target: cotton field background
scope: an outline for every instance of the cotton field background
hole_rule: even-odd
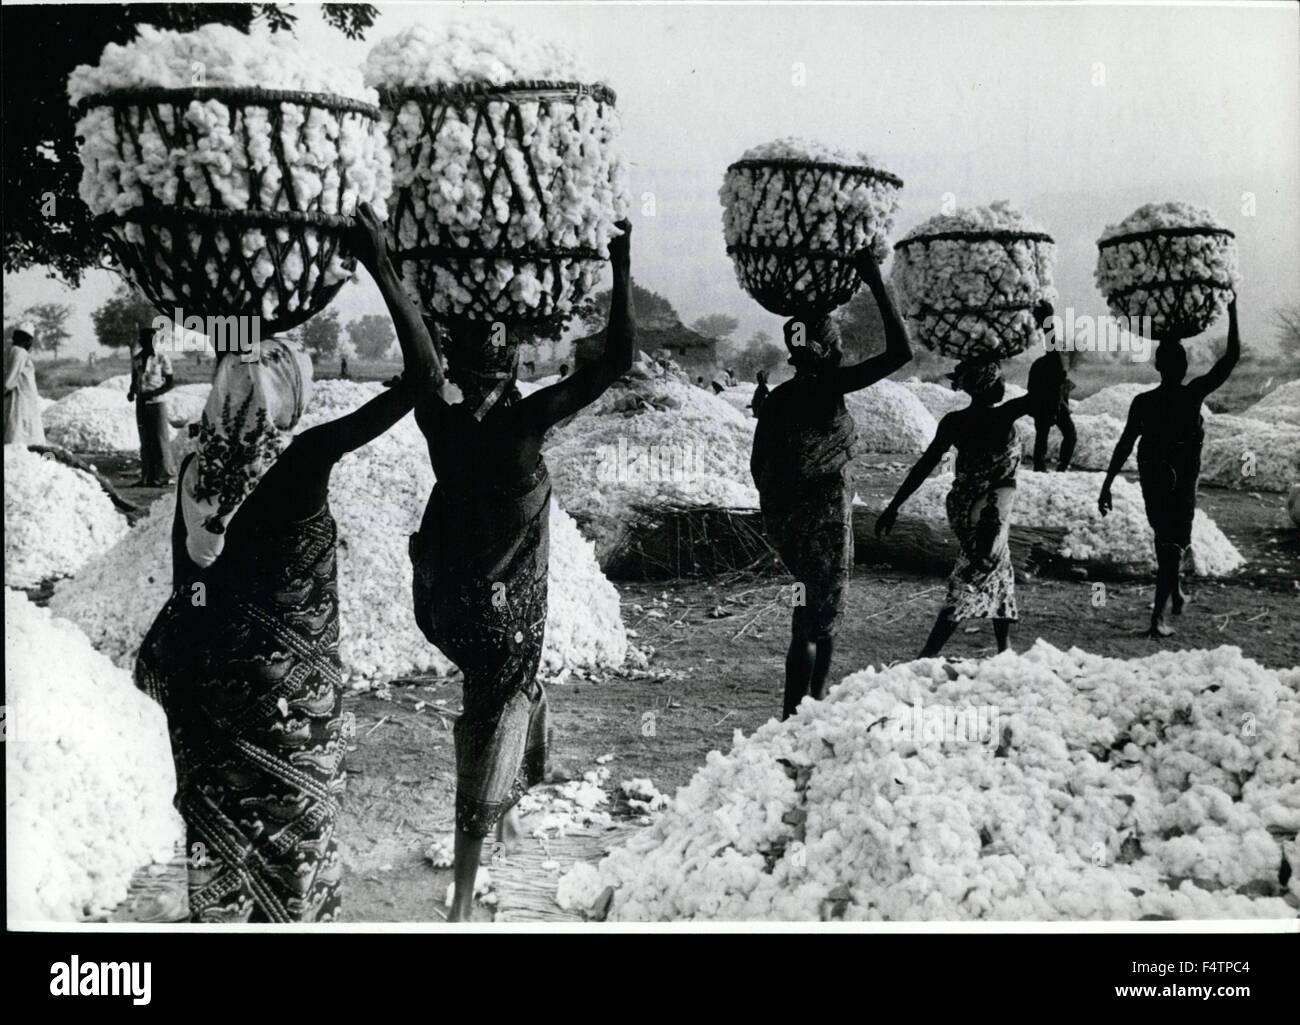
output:
[[[1149,385],[1112,381],[1072,399],[1079,440],[1073,473],[1022,473],[1014,520],[1045,533],[1074,576],[1018,574],[1022,619],[1012,638],[1021,655],[981,665],[992,649],[985,631],[958,632],[947,671],[911,661],[942,596],[943,578],[902,565],[859,564],[852,583],[834,674],[853,685],[799,726],[760,728],[775,712],[789,619],[787,579],[772,566],[689,582],[611,580],[601,565],[641,527],[632,509],[726,509],[753,516],[758,502],[748,470],[753,385],[706,393],[679,370],[643,360],[598,402],[553,432],[545,447],[553,479],[551,614],[544,658],[556,732],[551,780],[528,801],[530,841],[563,852],[564,836],[629,828],[634,839],[603,863],[556,854],[543,872],[558,916],[582,918],[611,886],[614,918],[1278,917],[1297,913],[1293,875],[1300,808],[1294,753],[1244,746],[1223,724],[1254,701],[1294,710],[1300,647],[1293,625],[1300,549],[1285,507],[1300,445],[1300,384],[1285,381],[1227,409],[1205,410],[1207,457],[1190,562],[1192,602],[1162,656],[1139,633],[1149,605],[1150,536],[1132,469],[1115,487],[1115,510],[1103,521],[1094,508],[1099,479],[1134,395]],[[448,873],[439,852],[450,833],[454,778],[450,728],[460,699],[455,669],[423,640],[410,617],[405,546],[433,479],[420,433],[410,418],[338,466],[330,497],[341,532],[342,651],[356,726],[343,824],[350,920],[433,920]],[[125,516],[91,475],[35,451],[5,449],[8,650],[76,652],[43,686],[21,688],[35,723],[50,723],[67,689],[86,695],[128,694],[135,647],[167,593],[172,494],[134,485],[139,450],[125,378],[106,367],[99,383],[64,390],[45,406],[46,431],[140,508]],[[151,860],[165,882],[176,825],[166,800],[165,736],[144,711],[115,697],[114,728],[135,744],[130,789],[107,788],[92,748],[59,783],[40,743],[10,746],[11,812],[32,822],[67,800],[72,824],[9,869],[32,884],[12,914],[62,920],[140,913],[116,908]],[[841,716],[910,694],[935,703],[984,696],[1012,723],[1011,760],[991,760],[999,746],[903,753],[868,747],[824,760],[810,734],[849,729]],[[961,397],[941,382],[901,375],[849,400],[859,440],[851,472],[860,514],[879,507]],[[838,839],[784,821],[806,798],[779,761],[806,749],[820,804],[838,780],[874,790],[897,846],[866,856],[867,823]],[[1033,820],[1051,794],[1052,763],[1021,764],[1049,739],[1060,766],[1096,759],[1081,737],[1126,730],[1137,747],[1105,763],[1096,784],[1109,809]],[[142,830],[112,835],[89,876],[75,823],[131,800]],[[332,381],[324,374],[304,427],[341,414],[381,391],[378,381]],[[172,448],[183,456],[207,386],[191,380],[171,395]],[[995,789],[958,824],[942,825],[954,786],[997,769]],[[930,788],[905,805],[870,774],[884,751]],[[943,466],[904,510],[943,535]],[[1228,694],[1188,685],[1162,705],[1169,673],[1239,680]],[[498,871],[480,914],[509,914],[509,874]],[[963,866],[951,880],[924,867],[952,842]],[[1174,780],[1158,767],[1173,758],[1211,767]],[[806,872],[789,860],[802,844],[827,866]],[[1264,727],[1264,739],[1294,729],[1294,711]],[[1139,721],[1167,737],[1153,749],[1133,731]],[[1091,865],[1090,829],[1114,858]],[[760,832],[703,829],[698,815]],[[1089,885],[1061,887],[1079,858]],[[1098,705],[1096,694],[1129,693],[1123,708]],[[1224,780],[1244,772],[1258,781],[1243,789]],[[1025,458],[1032,452],[1032,428],[1020,426]],[[525,393],[554,382],[553,376],[521,384]],[[644,473],[648,453],[666,472]]]

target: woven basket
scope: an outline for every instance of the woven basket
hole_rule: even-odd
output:
[[[426,207],[427,181],[419,179],[397,188],[389,222],[395,256],[415,299],[433,316],[444,315],[446,281],[439,274],[451,274],[456,287],[469,295],[460,300],[467,308],[454,315],[471,320],[505,320],[543,332],[560,327],[571,313],[560,305],[578,303],[598,278],[608,259],[591,248],[558,246],[512,247],[507,241],[489,248],[444,224],[431,231],[419,211]],[[396,115],[409,103],[415,103],[421,127],[409,158],[413,168],[433,162],[427,152],[451,110],[472,121],[473,139],[486,127],[490,133],[489,105],[504,104],[508,140],[502,146],[495,138],[489,159],[472,156],[475,169],[487,185],[483,199],[484,218],[492,216],[492,187],[503,178],[510,184],[509,208],[524,211],[525,202],[501,155],[509,149],[519,152],[543,222],[549,222],[549,212],[540,194],[547,186],[523,141],[525,129],[521,112],[524,105],[536,105],[539,116],[576,123],[577,104],[585,98],[598,104],[597,114],[615,105],[617,95],[606,86],[569,82],[530,80],[499,84],[469,84],[381,89],[381,104],[393,120],[389,139],[397,139]],[[550,283],[527,313],[494,296],[486,281],[503,263],[513,275],[528,267]]]
[[[243,129],[242,110],[252,107],[265,109],[271,125],[272,150],[281,170],[281,185],[268,203],[262,203],[259,172],[251,169],[248,208],[226,209],[216,188],[209,188],[210,203],[199,205],[189,184],[182,178],[174,204],[162,202],[146,190],[144,203],[123,213],[102,214],[94,219],[123,275],[161,312],[170,317],[178,307],[187,315],[259,317],[264,336],[292,329],[322,310],[348,279],[328,280],[325,271],[338,254],[349,273],[356,264],[342,249],[343,231],[353,218],[322,212],[320,195],[305,209],[300,209],[282,137],[284,105],[298,105],[307,111],[297,141],[303,144],[311,109],[325,110],[340,120],[353,116],[377,127],[382,113],[376,106],[343,96],[256,88],[211,86],[175,89],[158,87],[124,89],[87,97],[76,106],[78,115],[96,106],[111,108],[123,157],[132,161],[139,154],[142,127],[148,122],[172,149],[194,147],[203,136],[184,116],[191,102],[215,100],[226,106],[235,135]],[[260,230],[275,270],[259,285],[242,244],[246,231]],[[271,296],[275,314],[266,316],[266,297]],[[341,181],[345,164],[336,164]]]
[[[1041,339],[1041,331],[1034,322],[1033,312],[1038,297],[1019,302],[990,303],[976,306],[926,302],[908,306],[907,316],[919,341],[931,350],[955,359],[1004,359],[1016,356]],[[994,242],[1008,247],[1027,242],[1034,246],[1035,264],[1042,279],[1046,253],[1041,247],[1055,244],[1051,236],[1041,232],[1004,230],[979,232],[963,231],[941,232],[907,237],[894,244],[895,252],[944,242],[981,243]],[[1002,269],[994,266],[987,274],[990,292],[996,292]]]
[[[1196,276],[1169,277],[1169,269],[1181,259],[1170,252],[1174,239],[1195,236],[1217,236],[1236,239],[1230,229],[1204,226],[1189,227],[1156,229],[1114,236],[1097,242],[1099,252],[1125,245],[1133,245],[1141,251],[1141,261],[1148,266],[1160,268],[1161,274],[1156,280],[1113,291],[1106,295],[1108,306],[1117,316],[1139,322],[1133,325],[1136,330],[1143,317],[1162,318],[1163,326],[1156,332],[1162,338],[1181,340],[1201,334],[1221,315],[1231,298],[1233,290],[1232,281]]]
[[[865,166],[816,161],[751,159],[730,164],[726,173],[749,175],[760,195],[755,210],[764,207],[763,198],[774,192],[796,197],[786,205],[786,234],[792,238],[820,238],[824,226],[831,226],[831,237],[815,246],[775,244],[758,239],[754,224],[742,226],[739,234],[748,240],[727,246],[742,288],[765,308],[779,316],[822,316],[852,299],[862,283],[854,264],[856,247],[848,231],[849,221],[831,213],[803,209],[797,198],[805,187],[815,186],[829,175],[849,180],[882,182],[901,190],[903,181],[890,173]]]

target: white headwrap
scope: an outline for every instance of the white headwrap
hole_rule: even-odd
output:
[[[249,362],[235,355],[225,355],[218,361],[212,387],[199,427],[197,456],[190,464],[182,482],[181,497],[189,557],[200,567],[209,567],[223,551],[227,524],[290,440],[293,429],[311,398],[312,368],[309,358],[298,348],[274,339],[261,342],[259,359]]]

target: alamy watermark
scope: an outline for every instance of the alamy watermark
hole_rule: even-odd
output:
[[[1044,322],[1053,328],[1045,338],[1044,346],[1047,351],[1078,352],[1130,353],[1133,362],[1146,362],[1151,355],[1153,325],[1151,317],[1118,317],[1107,314],[1096,316],[1086,314],[1076,315],[1073,308],[1066,307],[1064,316],[1055,313]]]
[[[227,353],[237,354],[243,362],[255,362],[260,359],[261,331],[261,318],[257,316],[187,316],[177,307],[170,318],[160,315],[154,318],[152,325],[155,335],[155,348],[169,349],[173,354],[210,350],[218,357]]]
[[[889,715],[883,725],[885,738],[895,743],[920,745],[924,744],[961,743],[992,745],[1000,739],[1000,713],[997,706],[957,706],[942,704],[925,705],[919,697],[910,705],[900,704]]]
[[[706,471],[702,450],[692,441],[670,444],[629,444],[627,437],[620,437],[617,444],[600,445],[597,454],[597,480],[603,482],[634,483],[669,483],[686,484],[705,475]]]

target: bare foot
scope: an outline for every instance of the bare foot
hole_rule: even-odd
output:
[[[1157,639],[1171,636],[1176,632],[1173,628],[1166,625],[1162,618],[1154,619],[1146,635],[1152,638]]]

